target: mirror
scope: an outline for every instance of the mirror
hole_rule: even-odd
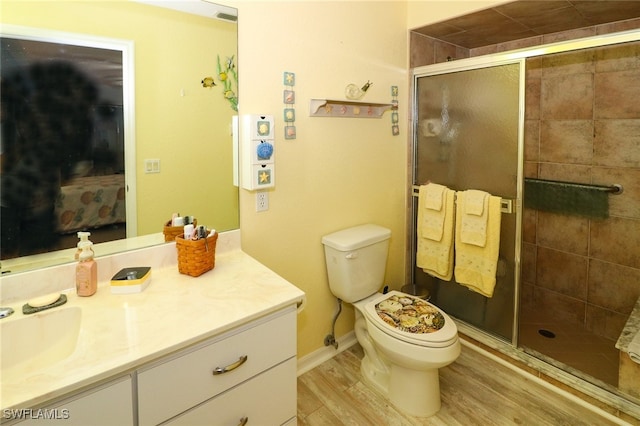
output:
[[[106,197],[107,187],[113,186],[126,194],[126,199],[104,208],[103,217],[114,217],[114,223],[100,223],[101,228],[95,228],[92,223],[80,223],[77,227],[60,231],[68,241],[67,246],[53,245],[45,253],[15,257],[2,250],[2,273],[15,272],[72,261],[79,228],[88,229],[94,241],[110,241],[95,246],[96,256],[163,242],[162,229],[173,213],[194,215],[200,224],[222,231],[239,228],[238,190],[233,184],[232,120],[236,112],[224,94],[218,76],[219,66],[235,65],[237,54],[237,30],[235,9],[199,1],[178,2],[189,13],[132,2],[31,2],[29,6],[18,0],[3,1],[1,16],[3,42],[15,28],[28,28],[39,39],[66,45],[65,52],[86,49],[93,64],[109,81],[93,76],[91,80],[98,88],[99,100],[111,95],[116,101],[91,106],[88,120],[92,127],[93,148],[114,147],[111,151],[91,150],[90,155],[67,144],[65,170],[56,173],[61,179],[90,178],[101,180],[95,190],[85,191]],[[122,77],[113,74],[118,56],[123,65]],[[203,87],[204,77],[213,77],[215,87]],[[111,93],[124,82],[121,99]],[[4,142],[6,114],[3,104],[2,117]],[[1,220],[4,232],[6,214],[3,206]],[[98,236],[106,227],[112,237]],[[42,12],[34,16],[29,11],[35,6]],[[29,231],[20,231],[19,236],[24,237]],[[3,60],[3,84],[6,79]],[[79,222],[77,213],[71,221]],[[168,32],[157,28],[172,28]],[[126,230],[127,240],[121,240]],[[8,170],[3,163],[2,173]],[[108,182],[111,177],[119,182]]]
[[[133,106],[124,92],[132,90],[132,43],[78,37],[70,34],[3,25],[0,41],[2,128],[2,149],[0,175],[2,205],[0,257],[4,260],[75,247],[78,231],[91,231],[95,243],[126,238],[127,234],[136,236],[135,187],[135,168],[125,167],[125,150],[135,163],[135,147],[133,143]]]

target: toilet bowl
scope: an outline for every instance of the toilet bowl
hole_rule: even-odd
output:
[[[365,358],[361,364],[361,372],[365,382],[387,397],[390,402],[406,414],[422,417],[428,417],[438,412],[441,406],[438,369],[455,361],[461,352],[456,326],[452,319],[436,306],[416,297],[395,291],[385,294],[376,294],[353,304],[356,309],[356,336],[365,353]],[[421,329],[424,323],[405,329],[400,325],[402,313],[391,319],[395,324],[391,325],[388,317],[384,318],[385,313],[375,308],[381,303],[396,299],[417,301],[440,317],[443,323],[439,329]]]
[[[432,304],[418,297],[396,291],[383,294],[377,292],[383,283],[390,231],[377,225],[367,224],[346,229],[324,236],[325,255],[330,288],[335,296],[355,307],[355,335],[365,354],[361,363],[361,371],[364,382],[388,398],[391,403],[404,413],[415,416],[427,417],[436,413],[441,407],[438,369],[455,361],[461,352],[456,325],[447,314]]]

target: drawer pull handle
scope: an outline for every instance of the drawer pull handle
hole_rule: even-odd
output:
[[[244,355],[239,358],[239,360],[225,367],[218,367],[213,370],[213,375],[220,375],[234,370],[239,367],[247,361],[248,357],[247,355]]]
[[[248,417],[245,416],[240,419],[240,422],[238,426],[245,426],[248,422]]]

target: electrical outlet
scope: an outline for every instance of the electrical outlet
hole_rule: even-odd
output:
[[[260,192],[256,192],[256,211],[259,212],[268,210],[269,206],[268,199],[268,192],[264,191],[258,191]]]

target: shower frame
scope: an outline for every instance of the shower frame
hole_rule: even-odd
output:
[[[542,45],[499,53],[461,59],[413,68],[411,79],[411,109],[410,136],[411,140],[409,180],[407,191],[409,209],[407,213],[408,228],[407,249],[406,282],[415,282],[415,260],[416,246],[413,236],[416,232],[416,220],[417,198],[414,193],[414,187],[419,184],[416,180],[418,120],[417,101],[417,78],[427,75],[437,75],[520,62],[520,109],[519,113],[517,198],[514,203],[516,218],[516,244],[515,263],[513,320],[511,342],[506,341],[473,325],[467,323],[456,318],[458,329],[464,334],[480,343],[569,386],[593,398],[634,416],[640,418],[640,407],[622,393],[601,387],[532,355],[518,345],[518,322],[520,295],[520,272],[522,240],[522,194],[524,183],[523,169],[524,165],[523,151],[524,145],[524,118],[525,60],[529,58],[552,54],[640,41],[640,29],[626,31]]]

